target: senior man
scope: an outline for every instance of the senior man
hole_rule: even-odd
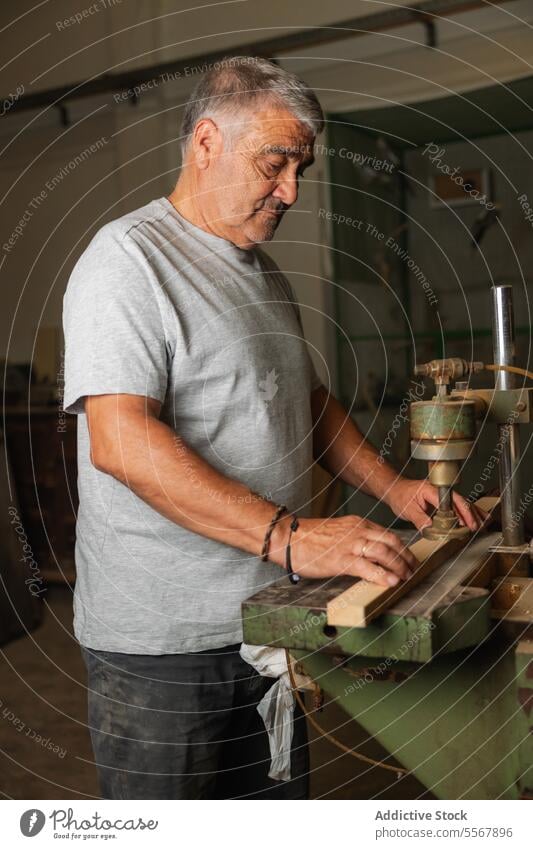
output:
[[[349,573],[389,587],[408,577],[415,561],[395,534],[361,517],[309,518],[313,456],[334,475],[386,502],[395,513],[420,528],[429,522],[428,510],[437,503],[437,493],[429,484],[405,479],[384,463],[315,375],[302,333],[299,310],[288,281],[258,245],[271,239],[285,211],[296,202],[300,177],[313,160],[313,144],[324,123],[318,99],[305,83],[266,60],[233,56],[204,75],[186,106],[182,127],[183,167],[173,192],[102,227],[80,258],[70,278],[64,308],[66,346],[65,409],[79,415],[79,511],[77,527],[74,625],[88,671],[89,726],[102,795],[108,798],[305,798],[308,766],[304,718],[295,718],[291,781],[270,780],[268,740],[256,707],[272,680],[260,678],[240,656],[240,602],[267,584],[286,579],[286,547],[292,522],[292,570],[313,579]],[[461,520],[474,529],[478,519],[457,494],[454,503]]]

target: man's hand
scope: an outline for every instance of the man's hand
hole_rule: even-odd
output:
[[[439,499],[437,488],[425,480],[411,480],[404,478],[400,478],[389,488],[389,492],[385,500],[397,516],[411,522],[419,531],[431,524],[429,513],[432,509],[438,507]],[[461,524],[466,526],[472,531],[477,531],[482,524],[484,517],[482,512],[460,495],[454,491],[453,496],[453,506]]]
[[[342,575],[357,576],[385,587],[396,586],[403,579],[409,578],[418,564],[416,558],[395,534],[372,522],[356,516],[347,516],[331,519],[299,519],[299,529],[293,534],[291,542],[291,560],[294,571],[305,577],[318,579]],[[280,564],[284,563],[284,548],[287,540],[290,517],[286,517],[276,527],[272,538],[271,553]]]

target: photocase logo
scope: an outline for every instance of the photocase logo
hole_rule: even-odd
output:
[[[260,398],[267,403],[273,400],[277,393],[279,388],[277,384],[278,375],[274,369],[267,372],[266,378],[258,383],[260,391]]]
[[[45,815],[40,809],[30,809],[23,813],[20,819],[20,828],[23,835],[28,837],[32,837],[38,834],[44,826],[46,820]]]
[[[257,381],[259,389],[258,396],[259,400],[258,407],[256,411],[256,420],[259,425],[266,416],[269,405],[273,400],[277,394],[279,389],[277,382],[279,376],[274,368],[266,372],[265,379]]]

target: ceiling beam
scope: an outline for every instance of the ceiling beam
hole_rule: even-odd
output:
[[[13,102],[5,117],[22,111],[54,106],[64,106],[66,101],[109,93],[125,92],[164,75],[179,75],[194,63],[212,64],[230,55],[248,55],[272,58],[297,49],[302,49],[422,22],[427,26],[428,21],[471,10],[504,3],[511,0],[493,0],[489,3],[484,0],[423,0],[418,5],[409,8],[402,6],[380,12],[288,34],[269,39],[247,43],[239,46],[226,48],[116,74],[106,74],[71,84],[26,94]]]

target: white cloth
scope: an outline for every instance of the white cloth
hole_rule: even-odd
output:
[[[242,643],[240,651],[241,657],[261,675],[277,679],[258,705],[257,709],[264,722],[268,736],[271,758],[269,777],[275,780],[289,780],[291,776],[291,749],[293,733],[293,719],[295,702],[289,675],[285,650],[264,646],[254,646]],[[311,689],[313,685],[312,679],[305,675],[292,673],[298,689]]]

